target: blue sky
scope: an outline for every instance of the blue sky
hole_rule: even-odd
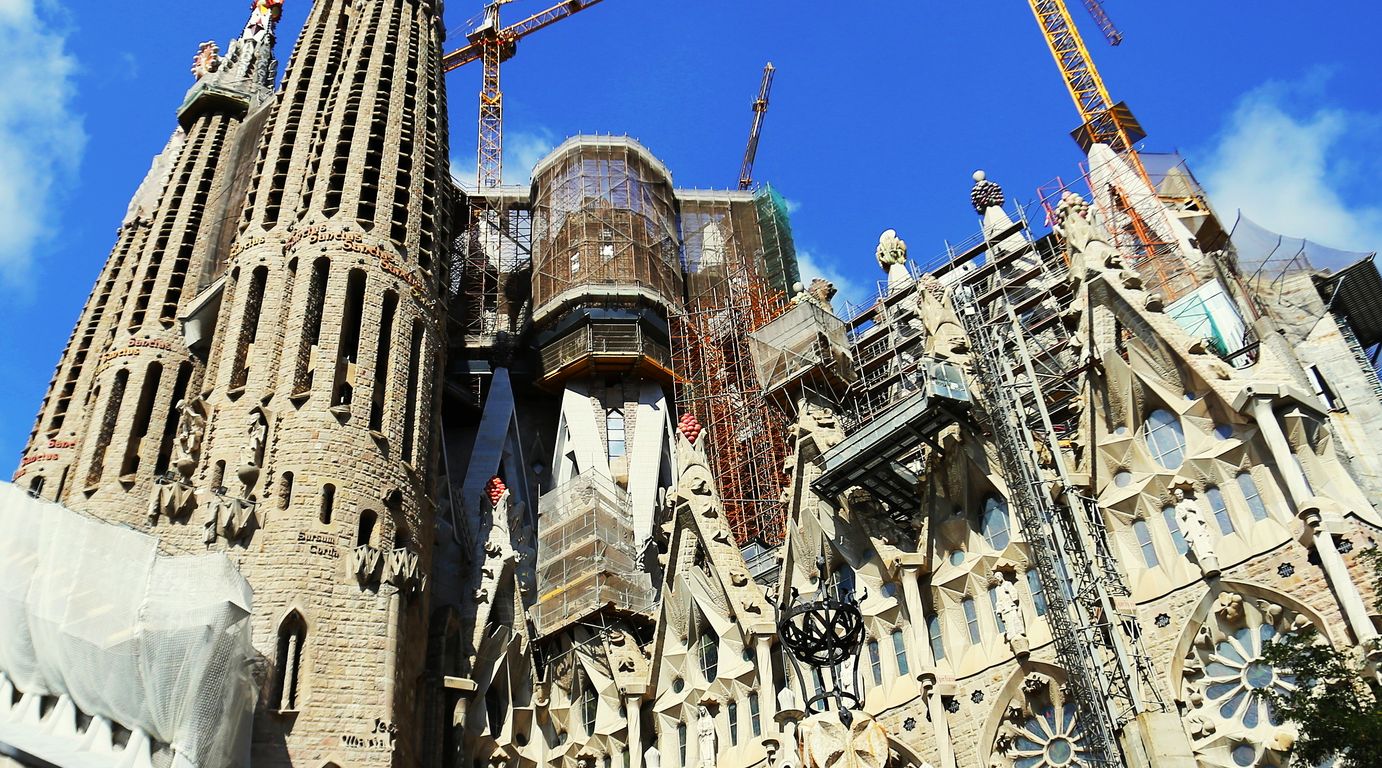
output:
[[[896,228],[920,260],[973,233],[977,221],[967,201],[971,172],[982,167],[1016,199],[1028,200],[1048,179],[1078,175],[1079,152],[1068,137],[1077,117],[1026,3],[886,0],[849,4],[804,0],[608,0],[523,42],[504,70],[508,176],[517,178],[550,147],[574,132],[626,133],[640,139],[667,163],[681,187],[723,187],[735,184],[762,64],[770,58],[779,69],[755,176],[774,184],[795,206],[794,229],[809,275],[824,274],[857,298],[879,277],[871,254],[881,229]],[[0,361],[0,464],[15,464],[55,364],[109,249],[131,194],[174,126],[174,112],[191,80],[188,70],[199,41],[230,39],[247,18],[247,0],[130,4],[88,0],[0,0],[0,291]],[[1382,163],[1381,4],[1359,0],[1328,3],[1209,0],[1173,13],[1165,3],[1108,0],[1107,8],[1127,38],[1119,49],[1106,46],[1076,0],[1068,0],[1115,98],[1127,101],[1150,134],[1147,149],[1183,151],[1223,214],[1242,208],[1261,224],[1338,247],[1372,251],[1382,248]],[[449,76],[453,162],[467,178],[472,174],[478,69],[471,65]],[[310,3],[287,0],[279,55],[285,61]],[[450,0],[446,21],[454,47],[481,3]],[[504,9],[510,21],[547,6],[545,0],[518,0]]]

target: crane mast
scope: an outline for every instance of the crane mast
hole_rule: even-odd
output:
[[[759,93],[752,105],[754,116],[739,179],[739,188],[746,191],[752,187],[752,173],[764,121],[769,103],[769,96],[776,68],[769,61],[765,66]]]
[[[1105,144],[1127,159],[1144,179],[1149,177],[1133,145],[1146,135],[1125,104],[1114,102],[1083,41],[1063,0],[1028,0],[1050,50],[1080,115],[1082,124],[1074,133],[1075,140],[1086,150],[1094,143]],[[1096,0],[1085,0],[1102,29],[1111,29],[1120,43],[1122,38]]]
[[[500,7],[514,0],[494,0],[486,6],[482,23],[467,35],[468,45],[443,56],[442,65],[445,73],[478,59],[482,60],[484,69],[479,101],[479,116],[477,158],[477,184],[481,189],[497,187],[502,181],[503,96],[500,84],[500,65],[515,54],[517,41],[558,21],[596,4],[602,0],[566,0],[507,27],[500,26]]]

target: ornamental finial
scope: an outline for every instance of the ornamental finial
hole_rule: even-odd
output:
[[[1000,185],[987,179],[986,174],[982,169],[974,172],[973,177],[975,184],[971,192],[971,201],[977,213],[982,214],[990,207],[1001,207],[1004,203],[1005,199],[1003,191]]]

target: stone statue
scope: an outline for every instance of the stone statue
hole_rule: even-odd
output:
[[[257,407],[249,413],[245,426],[246,441],[242,454],[242,463],[236,474],[245,487],[245,495],[248,496],[259,476],[262,466],[263,454],[267,432],[267,425],[263,411]]]
[[[701,705],[698,711],[698,722],[697,726],[700,764],[703,768],[713,768],[716,762],[716,740],[715,723],[707,707]]]
[[[891,272],[892,267],[905,265],[907,254],[907,244],[897,236],[896,230],[888,229],[881,234],[876,251],[876,257],[881,269],[887,272]]]
[[[1026,635],[1024,618],[1015,585],[1001,572],[994,572],[998,581],[995,586],[996,610],[1004,625],[1004,635],[1017,657],[1024,657],[1029,654],[1030,648]]]
[[[180,400],[175,407],[180,415],[180,419],[177,437],[177,455],[175,465],[184,478],[189,478],[195,469],[200,456],[201,446],[206,425],[205,405],[199,397]]]
[[[220,65],[219,46],[213,41],[208,41],[200,44],[199,49],[194,59],[191,71],[195,79],[200,79],[206,75],[218,70]]]
[[[1203,575],[1208,578],[1218,575],[1219,571],[1214,544],[1204,512],[1196,502],[1186,497],[1182,488],[1175,488],[1172,493],[1174,501],[1177,519],[1182,535],[1195,556]]]

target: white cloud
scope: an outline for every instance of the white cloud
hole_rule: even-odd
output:
[[[52,234],[56,217],[53,209],[74,179],[85,144],[81,115],[74,109],[76,59],[66,51],[66,32],[61,26],[62,9],[51,0],[0,0],[0,280],[21,285],[29,274],[36,247]]]
[[[1367,114],[1317,106],[1303,112],[1295,105],[1320,99],[1317,77],[1303,84],[1269,83],[1242,96],[1203,165],[1202,177],[1216,208],[1229,226],[1238,210],[1256,223],[1284,235],[1304,237],[1329,247],[1371,252],[1382,250],[1382,206],[1346,200],[1343,181],[1357,176],[1374,153],[1364,145],[1376,133],[1381,114]]]
[[[545,127],[505,131],[502,179],[502,184],[528,184],[532,168],[559,143],[554,133]],[[451,173],[464,187],[472,188],[476,181],[476,153],[472,151],[464,155],[452,158]]]
[[[859,306],[873,299],[876,292],[875,286],[867,286],[843,273],[830,257],[819,257],[807,249],[797,248],[797,257],[801,279],[804,285],[809,285],[813,278],[822,278],[832,283],[838,292],[833,304],[838,314],[845,315],[846,305]]]

